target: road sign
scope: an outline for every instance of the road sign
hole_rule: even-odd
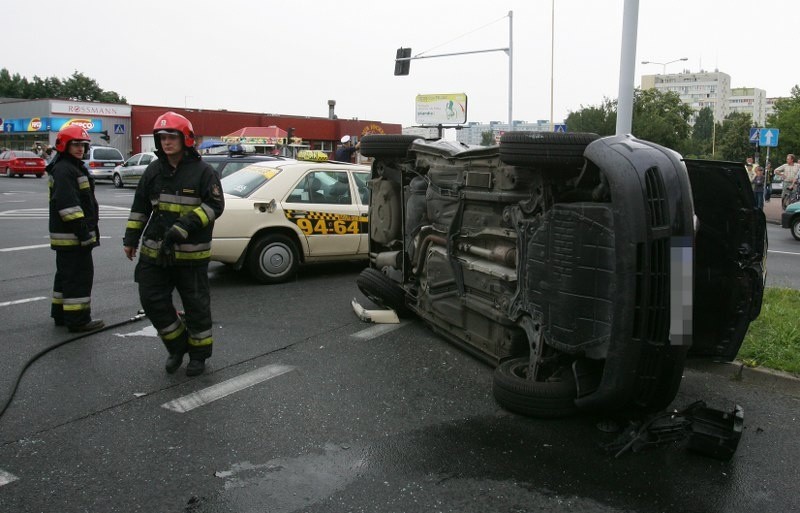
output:
[[[779,129],[775,128],[760,128],[759,143],[760,146],[771,147],[777,147],[779,138]]]
[[[120,135],[125,134],[125,125],[123,124],[114,124],[114,134],[118,134]]]
[[[567,131],[567,125],[565,124],[554,124],[553,131],[556,133],[566,133]]]
[[[750,128],[749,141],[752,144],[758,144],[759,142],[760,128]]]

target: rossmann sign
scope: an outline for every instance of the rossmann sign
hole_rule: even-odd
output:
[[[105,116],[106,117],[130,117],[131,113],[131,106],[122,104],[110,104],[54,101],[51,104],[51,112],[55,114],[66,114],[77,117]]]

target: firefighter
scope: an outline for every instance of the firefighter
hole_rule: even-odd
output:
[[[193,128],[187,117],[168,111],[157,119],[153,131],[157,158],[146,169],[137,187],[123,240],[125,254],[130,261],[135,258],[140,241],[139,259],[134,272],[143,309],[157,331],[168,352],[164,370],[172,375],[181,365],[187,352],[190,359],[186,369],[187,377],[203,374],[206,359],[212,355],[212,327],[209,282],[207,273],[214,222],[224,211],[224,200],[219,180],[212,167],[203,161],[196,149]],[[180,317],[172,301],[172,293],[176,288],[179,294],[186,315]]]
[[[99,209],[95,194],[95,184],[82,160],[89,147],[90,137],[84,128],[76,125],[69,125],[58,131],[55,147],[57,154],[47,166],[49,193],[49,228],[51,249],[56,250],[56,271],[54,281],[51,314],[56,326],[67,326],[70,332],[87,332],[103,328],[103,320],[91,320],[91,294],[94,273],[92,249],[99,245],[98,217]]]

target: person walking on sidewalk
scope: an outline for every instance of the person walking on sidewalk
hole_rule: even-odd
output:
[[[187,377],[204,373],[206,359],[212,355],[212,325],[208,268],[214,222],[224,211],[224,201],[220,181],[212,167],[202,160],[195,147],[195,137],[190,120],[176,113],[168,112],[157,118],[153,131],[157,159],[146,168],[136,190],[123,242],[126,257],[133,261],[141,238],[142,244],[133,279],[139,284],[140,299],[146,314],[156,329],[168,352],[165,368],[167,373],[174,373],[182,364],[184,356],[188,351],[190,360],[186,370]],[[172,301],[172,293],[177,289],[186,315],[180,317]]]
[[[98,228],[99,208],[95,195],[95,184],[82,160],[89,147],[90,138],[85,129],[76,125],[68,125],[58,132],[55,145],[56,155],[47,166],[49,193],[49,228],[51,249],[56,251],[56,271],[54,280],[51,315],[56,326],[67,326],[70,332],[88,332],[103,328],[103,320],[91,320],[91,295],[94,273],[92,249],[100,245]]]
[[[752,182],[753,191],[756,207],[763,210],[765,197],[764,196],[765,176],[763,167],[756,165],[754,167],[754,176]]]
[[[781,198],[782,202],[782,208],[785,210],[788,201],[787,197],[793,192],[798,175],[800,172],[800,164],[796,163],[796,158],[794,154],[788,154],[786,158],[786,163],[780,166],[774,170],[775,174],[782,177],[783,183]]]

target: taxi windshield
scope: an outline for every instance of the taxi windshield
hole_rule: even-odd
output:
[[[224,177],[221,181],[222,187],[224,192],[242,198],[246,197],[269,181],[274,177],[280,173],[280,169],[269,167],[259,163],[256,163]]]

